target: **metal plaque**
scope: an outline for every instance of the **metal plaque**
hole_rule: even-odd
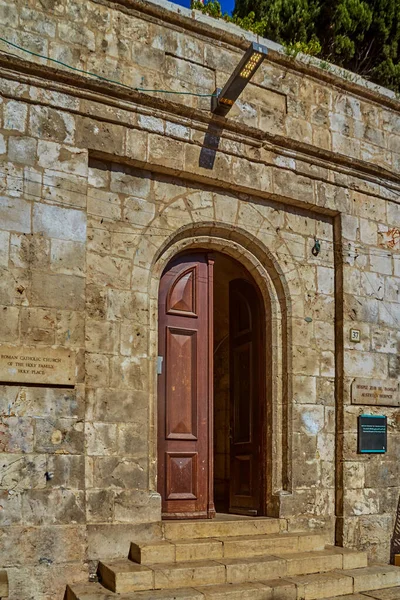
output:
[[[367,415],[363,414],[358,417],[358,451],[361,453],[385,453],[387,450],[387,417],[382,415]]]

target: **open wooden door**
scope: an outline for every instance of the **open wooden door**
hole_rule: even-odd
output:
[[[229,295],[230,349],[230,385],[231,413],[230,459],[231,467],[229,512],[238,514],[257,515],[262,514],[262,499],[265,463],[262,448],[262,438],[264,395],[264,386],[262,380],[264,348],[261,303],[257,291],[250,281],[237,279],[230,282]]]
[[[161,277],[159,297],[159,365],[158,388],[158,490],[162,497],[162,512],[164,518],[212,518],[215,514],[213,499],[213,477],[212,434],[213,430],[212,355],[213,326],[212,319],[212,270],[213,262],[204,252],[178,257],[170,262]]]

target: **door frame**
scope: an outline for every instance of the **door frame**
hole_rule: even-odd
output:
[[[216,252],[226,255],[235,260],[245,268],[252,278],[260,300],[265,326],[262,331],[265,351],[263,364],[265,399],[264,397],[261,442],[261,455],[263,459],[262,511],[264,516],[277,517],[280,513],[280,489],[291,491],[291,463],[289,458],[291,445],[290,426],[287,421],[282,423],[282,414],[276,411],[279,404],[286,415],[288,409],[288,383],[285,378],[291,375],[281,367],[286,365],[286,348],[288,341],[288,332],[286,320],[289,301],[281,280],[281,274],[271,261],[269,254],[250,253],[245,245],[241,246],[239,232],[237,241],[231,241],[228,230],[226,237],[221,235],[210,235],[209,228],[198,235],[192,235],[189,227],[183,236],[169,241],[168,245],[156,255],[151,279],[150,290],[152,300],[157,306],[161,276],[169,262],[179,256],[203,251],[211,255]],[[155,459],[150,468],[151,489],[157,489],[157,455],[158,449],[157,422],[158,414],[157,367],[158,310],[153,313],[154,330],[152,334],[155,349],[153,357],[154,375],[151,395],[153,399],[151,406],[151,445]],[[283,437],[278,439],[279,422],[283,428]],[[282,446],[284,439],[289,443],[285,452]],[[210,447],[210,454],[213,458],[212,465],[214,467],[214,449]],[[210,476],[210,491],[214,486]],[[257,277],[252,276],[254,270]],[[215,499],[211,497],[210,504]]]
[[[208,518],[214,518],[216,514],[214,496],[214,261],[214,255],[208,252],[207,256],[209,269],[208,308],[208,443],[208,459],[209,463],[208,468],[208,501],[207,514]]]

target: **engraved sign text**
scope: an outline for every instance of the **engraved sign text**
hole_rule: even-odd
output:
[[[400,406],[400,402],[399,385],[397,381],[393,380],[381,380],[356,378],[352,383],[351,392],[351,398],[352,404],[376,405],[391,406]]]
[[[12,346],[0,345],[0,381],[14,383],[30,383],[56,385],[74,385],[75,381],[75,356],[73,352],[67,349],[58,348],[58,349],[39,347],[34,348],[30,347]]]

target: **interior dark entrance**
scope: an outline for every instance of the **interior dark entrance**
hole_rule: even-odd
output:
[[[159,365],[158,390],[158,489],[162,497],[163,518],[213,518],[215,511],[246,515],[263,515],[265,504],[265,481],[266,463],[264,439],[265,405],[265,319],[260,292],[249,272],[238,262],[224,254],[199,251],[175,257],[167,266],[161,278],[159,297]]]
[[[214,499],[217,512],[254,515],[263,515],[265,452],[263,445],[263,432],[265,396],[265,362],[264,323],[261,298],[257,286],[248,271],[238,262],[224,254],[216,254],[214,268]]]

